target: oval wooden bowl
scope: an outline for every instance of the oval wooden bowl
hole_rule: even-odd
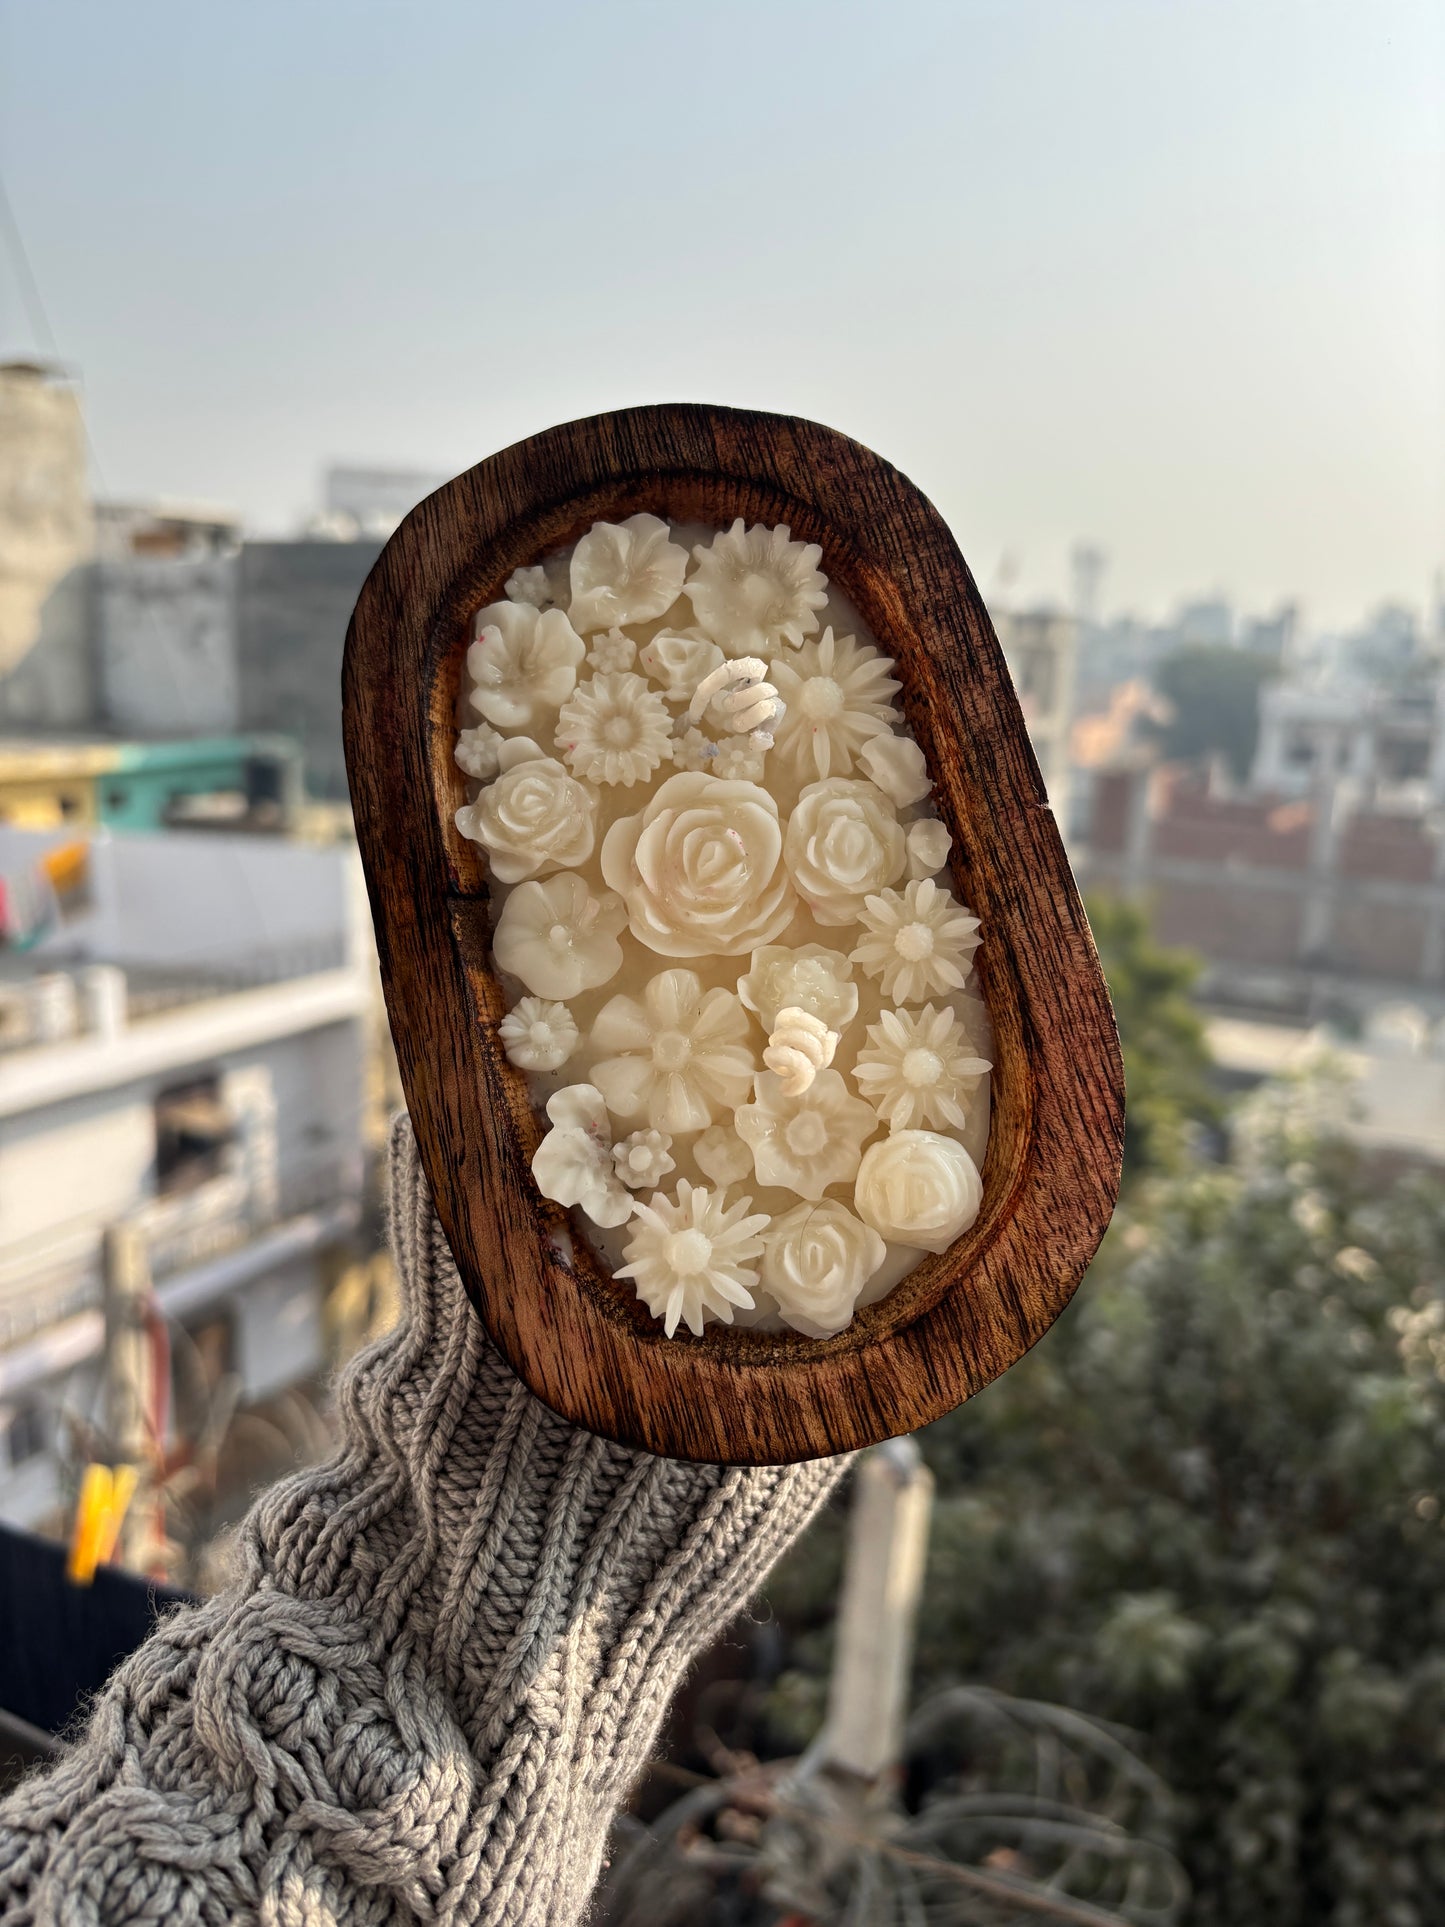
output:
[[[448,484],[413,511],[389,542],[363,588],[348,633],[342,686],[349,779],[403,1084],[437,1209],[467,1290],[493,1340],[535,1395],[582,1427],[653,1453],[761,1465],[837,1453],[915,1429],[959,1404],[1014,1362],[1058,1317],[1100,1241],[1118,1192],[1123,1120],[1123,1076],[1112,1012],[1086,921],[995,635],[963,558],[933,505],[886,461],[837,432],[803,420],[699,405],[660,405],[571,422],[506,449]],[[473,613],[500,595],[511,571],[577,539],[594,522],[642,510],[685,521],[787,523],[795,538],[821,543],[824,569],[851,597],[898,668],[906,714],[937,778],[936,805],[953,834],[952,875],[984,934],[975,967],[997,1040],[992,1123],[976,1225],[829,1341],[710,1325],[703,1337],[664,1338],[660,1324],[581,1246],[566,1260],[565,1215],[540,1197],[529,1172],[539,1133],[520,1073],[508,1064],[495,1032],[506,1003],[490,967],[485,858],[452,825],[466,785],[453,760],[458,696]]]

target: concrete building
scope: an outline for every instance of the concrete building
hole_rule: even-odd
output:
[[[367,1067],[378,1015],[364,904],[355,853],[250,837],[98,836],[91,840],[89,888],[76,911],[35,949],[0,969],[0,1518],[31,1525],[53,1522],[63,1509],[68,1469],[56,1423],[63,1408],[115,1436],[113,1365],[107,1362],[107,1316],[114,1327],[119,1250],[131,1291],[141,1265],[147,1314],[172,1335],[171,1355],[203,1360],[214,1378],[234,1372],[242,1401],[260,1400],[314,1372],[321,1363],[324,1292],[361,1217]],[[53,850],[57,837],[0,828],[0,871],[14,871]]]
[[[1073,618],[1052,610],[994,612],[996,627],[1025,718],[1053,811],[1062,826],[1068,826],[1070,803],[1070,733],[1073,719],[1077,628]]]
[[[1344,784],[1354,807],[1416,815],[1445,806],[1445,671],[1405,687],[1370,687],[1344,681],[1312,686],[1281,681],[1261,689],[1259,735],[1250,786],[1257,793],[1296,798],[1334,793]]]
[[[0,363],[0,725],[58,728],[83,727],[94,713],[95,693],[89,638],[89,584],[86,566],[94,548],[85,434],[77,387],[62,371],[35,361]]]

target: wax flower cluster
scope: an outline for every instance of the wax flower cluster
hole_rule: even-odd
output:
[[[668,1334],[710,1321],[784,1324],[815,1339],[834,1335],[930,1252],[944,1251],[977,1217],[988,1112],[988,1019],[970,981],[980,929],[949,883],[950,834],[928,804],[934,781],[898,706],[894,667],[820,569],[821,551],[780,526],[686,531],[648,513],[594,526],[570,551],[517,571],[475,622],[455,758],[470,787],[456,826],[485,851],[493,884],[493,957],[511,998],[497,1038],[548,1121],[532,1167],[541,1195],[571,1209]]]

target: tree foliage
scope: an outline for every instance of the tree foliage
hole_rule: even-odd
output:
[[[1160,662],[1152,680],[1172,708],[1172,718],[1161,730],[1161,751],[1171,760],[1198,761],[1217,755],[1225,757],[1234,775],[1242,780],[1249,772],[1258,738],[1259,685],[1278,673],[1278,664],[1266,655],[1224,645],[1189,644],[1175,649]]]

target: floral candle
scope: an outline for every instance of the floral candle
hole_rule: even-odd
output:
[[[471,788],[456,825],[487,852],[493,885],[493,954],[510,1002],[497,1035],[547,1122],[532,1173],[672,1335],[716,1321],[787,1326],[817,1340],[833,1336],[930,1253],[945,1250],[976,1218],[988,1124],[990,1027],[971,975],[980,929],[949,882],[950,835],[929,804],[933,778],[900,710],[894,666],[821,566],[821,551],[782,528],[687,529],[644,513],[593,527],[570,551],[514,573],[502,600],[477,614],[455,757]]]

